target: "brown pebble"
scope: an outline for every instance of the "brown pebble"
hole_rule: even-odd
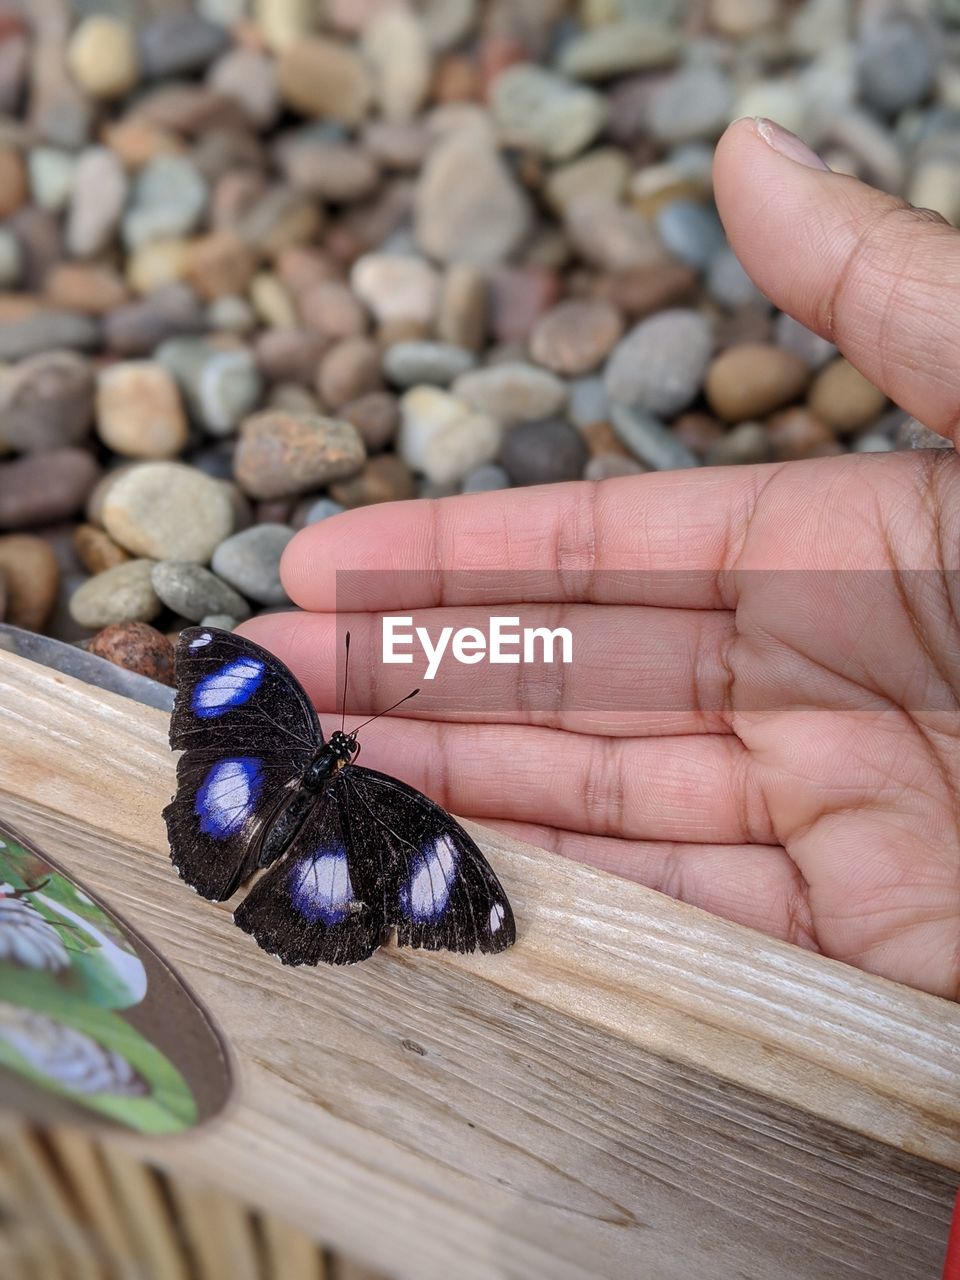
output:
[[[605,421],[598,421],[581,428],[581,433],[592,457],[615,455],[626,457],[632,456],[617,436],[609,422]]]
[[[479,269],[467,263],[452,263],[448,268],[442,282],[436,320],[437,337],[442,341],[473,351],[481,351],[486,336],[488,323],[488,289],[485,277]]]
[[[359,337],[341,341],[329,350],[322,359],[317,377],[317,389],[324,404],[334,410],[368,392],[383,389],[380,347],[370,339]]]
[[[447,53],[438,60],[434,70],[432,90],[432,97],[439,103],[475,101],[479,100],[481,89],[480,78],[475,60],[471,56],[461,53]]]
[[[257,268],[256,256],[235,231],[228,229],[221,229],[189,242],[185,260],[185,280],[203,298],[208,301],[227,295],[245,295]]]
[[[800,406],[795,406],[773,415],[766,423],[767,435],[777,460],[787,461],[838,453],[838,446],[831,428],[807,408]]]
[[[0,528],[19,529],[66,519],[81,510],[100,473],[100,468],[91,454],[78,448],[63,448],[26,456],[0,466]]]
[[[7,444],[21,452],[40,452],[66,445],[78,444],[88,436],[93,417],[93,370],[89,360],[66,351],[52,351],[27,358],[12,368],[0,382],[0,417],[2,421],[2,435]]]
[[[755,344],[745,344],[727,349],[714,359],[707,371],[705,383],[706,396],[713,410],[723,419],[736,422],[763,416],[798,398],[806,387],[810,377],[809,366],[797,356],[778,347]]]
[[[178,456],[188,440],[188,424],[178,385],[168,370],[157,362],[143,360],[116,363],[100,371],[97,388],[97,431],[101,440],[119,455],[140,459],[162,459]]]
[[[710,447],[705,456],[705,465],[729,465],[766,462],[772,460],[773,454],[771,445],[764,426],[760,422],[749,421],[740,423],[724,435]]]
[[[724,429],[721,423],[711,416],[704,413],[693,412],[681,415],[672,425],[672,432],[679,439],[694,453],[702,457],[724,435]]]
[[[128,560],[132,557],[102,530],[89,523],[84,523],[77,526],[73,535],[73,546],[80,561],[88,573],[94,575]]]
[[[347,286],[339,281],[323,280],[313,285],[299,294],[297,299],[301,321],[307,328],[333,340],[362,336],[368,329],[369,319],[365,308]]]
[[[246,495],[260,499],[286,498],[319,489],[331,481],[346,478],[357,473],[363,465],[366,455],[362,440],[354,427],[348,422],[319,415],[297,415],[285,412],[268,410],[246,419],[242,425],[234,457],[234,476]]]
[[[490,326],[495,340],[505,343],[522,343],[527,341],[535,325],[557,300],[560,292],[560,282],[556,272],[543,267],[503,267],[494,272],[489,281]]]
[[[394,439],[399,423],[399,410],[397,400],[391,393],[373,391],[343,405],[339,411],[342,417],[356,428],[369,452],[377,452],[385,448]]]
[[[259,333],[254,340],[254,345],[258,367],[266,379],[272,383],[299,383],[309,387],[313,385],[322,356],[329,346],[329,341],[320,334],[299,329],[274,329]]]
[[[688,300],[696,293],[699,278],[693,269],[682,264],[672,262],[598,277],[594,285],[595,296],[606,298],[632,318],[642,318],[655,311],[671,307]]]
[[[27,201],[28,187],[26,170],[22,156],[18,150],[9,146],[0,146],[0,218],[8,218]]]
[[[60,579],[60,571],[54,550],[41,538],[23,534],[0,536],[0,574],[6,590],[6,621],[12,625],[36,632],[43,631],[55,608]]]
[[[130,621],[114,623],[104,628],[91,638],[86,647],[87,651],[116,665],[167,685],[174,686],[175,649],[169,638],[145,622]]]
[[[844,358],[838,358],[827,365],[818,373],[809,391],[808,404],[811,411],[842,435],[853,432],[875,420],[884,411],[888,398]]]
[[[536,323],[530,336],[530,354],[535,361],[559,374],[570,376],[586,374],[600,366],[624,332],[621,313],[610,303],[597,299],[570,299],[559,304],[544,314]]]
[[[415,497],[416,487],[412,471],[394,454],[382,454],[369,459],[363,471],[354,478],[336,483],[329,487],[330,496],[347,509],[394,500],[402,500]]]
[[[55,265],[45,277],[45,292],[48,300],[55,306],[93,315],[104,315],[129,302],[131,297],[123,277],[112,267],[102,264],[94,264],[63,262]]]
[[[280,280],[295,299],[320,282],[333,279],[337,267],[324,252],[317,247],[299,244],[295,244],[285,248],[275,256],[274,267]]]
[[[357,125],[363,120],[372,104],[373,96],[372,81],[364,63],[351,47],[333,40],[316,36],[306,36],[282,49],[277,62],[280,93],[287,106],[308,117],[331,119],[347,125]]]

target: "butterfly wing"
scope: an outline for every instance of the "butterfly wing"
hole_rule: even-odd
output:
[[[384,910],[388,924],[396,925],[398,945],[433,950],[499,952],[513,944],[517,936],[514,917],[505,892],[482,852],[463,827],[436,803],[403,782],[365,767],[349,766],[342,773],[354,838],[366,848],[383,847],[390,849],[393,878]]]
[[[264,649],[230,632],[204,627],[184,629],[179,639],[176,664],[177,692],[170,728],[171,747],[185,750],[178,764],[177,794],[165,810],[172,860],[182,878],[206,898],[224,900],[256,869],[263,836],[271,821],[292,794],[320,739],[320,727],[309,699],[285,665]]]
[[[391,926],[397,926],[399,944],[434,950],[498,952],[515,941],[515,920],[503,889],[474,841],[444,810],[404,783],[371,770],[349,765],[334,778],[285,857],[257,883],[235,913],[235,921],[265,949],[290,964],[349,964],[368,958],[380,946]]]
[[[367,847],[354,830],[341,772],[321,795],[284,857],[257,882],[233,914],[236,925],[253,936],[262,948],[290,965],[349,964],[369,958],[382,943],[388,927],[385,906],[394,879],[391,851],[385,846]]]

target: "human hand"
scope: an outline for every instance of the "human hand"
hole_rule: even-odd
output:
[[[371,714],[410,689],[410,669],[380,667],[380,613],[407,613],[436,624],[444,570],[552,571],[559,586],[552,603],[522,607],[524,624],[570,625],[588,659],[566,671],[562,703],[549,713],[521,693],[509,715],[465,717],[455,684],[477,679],[473,668],[444,667],[447,713],[420,698],[404,707],[401,723],[371,725],[364,735],[364,762],[398,774],[452,810],[735,920],[880,974],[952,998],[960,996],[960,581],[960,464],[952,450],[822,458],[798,463],[684,471],[353,510],[303,530],[284,555],[283,578],[291,599],[310,612],[258,618],[242,630],[289,662],[324,712],[336,707],[337,626],[354,632],[352,712]],[[888,196],[780,153],[778,137],[742,120],[728,130],[716,153],[715,191],[731,242],[755,281],[774,302],[838,344],[863,373],[927,425],[956,440],[960,399],[960,233]],[[337,569],[381,570],[360,612],[336,619]],[[519,612],[513,599],[492,600],[488,590],[476,602],[486,614]]]

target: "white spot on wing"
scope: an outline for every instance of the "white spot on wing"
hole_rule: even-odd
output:
[[[489,929],[492,934],[497,932],[500,928],[505,917],[504,907],[501,903],[495,902],[491,908],[489,918]]]
[[[196,810],[201,820],[201,830],[217,838],[226,838],[235,834],[241,829],[252,809],[255,800],[259,773],[256,762],[240,759],[228,759],[219,762],[211,768],[197,794]]]
[[[312,920],[321,920],[330,926],[346,918],[353,903],[354,895],[345,852],[322,852],[303,859],[294,870],[293,887],[296,905],[303,915]]]
[[[215,715],[222,711],[245,702],[253,693],[259,684],[264,668],[262,662],[249,658],[241,658],[227,664],[218,671],[199,682],[194,692],[192,702],[193,710],[202,716]]]
[[[414,921],[434,921],[441,915],[447,904],[456,872],[457,851],[448,835],[441,835],[436,840],[411,877],[408,890],[409,914]]]
[[[213,637],[209,632],[205,632],[191,641],[189,645],[190,650],[196,649],[207,645],[212,642]]]

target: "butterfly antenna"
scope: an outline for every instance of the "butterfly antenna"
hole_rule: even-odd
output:
[[[351,731],[351,736],[355,736],[358,731],[375,720],[387,714],[394,709],[415,696],[420,692],[420,688],[416,688],[390,706],[363,722]]]
[[[345,708],[347,688],[350,648],[350,632],[347,631],[345,637],[345,661],[343,691],[341,702],[341,732],[343,732],[345,724]]]

